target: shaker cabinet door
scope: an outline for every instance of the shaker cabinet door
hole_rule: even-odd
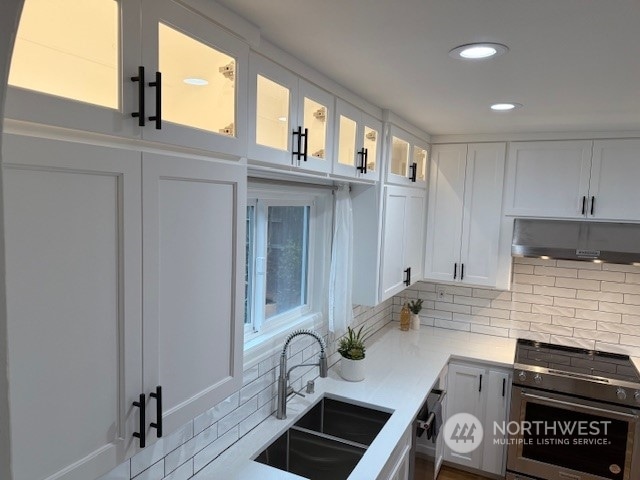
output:
[[[169,433],[241,387],[242,376],[244,286],[244,262],[246,203],[246,166],[145,154],[143,158],[143,202],[144,234],[143,263],[144,323],[143,358],[145,391],[153,391],[156,385],[162,385],[164,430]]]
[[[141,304],[140,154],[123,150],[28,137],[4,135],[3,156],[7,313],[13,479],[18,480],[50,479],[81,480],[99,477],[135,453],[139,442],[131,436],[138,426],[139,412],[131,405],[142,391]]]

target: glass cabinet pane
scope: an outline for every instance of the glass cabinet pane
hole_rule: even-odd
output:
[[[25,0],[15,44],[9,78],[9,85],[114,109],[119,108],[119,53],[120,49],[119,32],[119,6],[116,0]]]
[[[211,47],[166,25],[159,23],[159,69],[162,73],[163,87],[162,92],[163,120],[224,135],[236,137],[235,127],[236,63],[234,58]]]
[[[427,169],[427,162],[428,154],[426,150],[422,148],[418,147],[414,147],[413,161],[417,166],[416,177],[417,181],[426,181]]]
[[[376,163],[377,155],[377,143],[378,133],[375,129],[370,128],[365,125],[364,128],[364,137],[363,144],[367,151],[367,171],[375,171],[377,167]]]
[[[326,141],[327,119],[327,107],[306,97],[304,99],[304,119],[303,128],[308,128],[308,154],[314,157],[326,159]]]
[[[256,135],[256,143],[262,145],[282,150],[288,150],[289,126],[289,89],[258,74],[257,82]]]
[[[392,140],[391,169],[391,173],[402,176],[406,176],[408,171],[409,149],[409,143],[394,136]]]
[[[356,137],[357,125],[355,121],[345,116],[341,115],[339,121],[339,140],[338,145],[339,149],[338,156],[338,162],[345,165],[354,165],[355,161]]]

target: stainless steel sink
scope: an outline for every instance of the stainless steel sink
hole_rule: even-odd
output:
[[[261,463],[314,480],[342,480],[347,478],[360,460],[368,447],[390,417],[391,413],[330,398],[324,397],[287,431],[261,452],[255,460]]]
[[[368,446],[372,443],[391,415],[387,412],[342,401],[328,397],[323,397],[321,401],[309,410],[300,420],[296,422],[295,426],[322,433]]]

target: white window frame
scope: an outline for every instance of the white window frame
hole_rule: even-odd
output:
[[[332,191],[325,186],[313,187],[268,186],[258,184],[252,185],[250,181],[247,205],[254,206],[254,227],[255,233],[252,256],[254,263],[262,253],[266,263],[266,229],[262,231],[257,220],[259,215],[263,216],[266,225],[269,206],[309,206],[309,217],[307,251],[307,287],[305,304],[270,319],[263,323],[259,331],[255,331],[253,317],[251,322],[245,325],[245,365],[259,357],[264,358],[281,347],[280,343],[288,333],[298,328],[312,328],[320,330],[325,326],[326,290],[329,269],[333,204]],[[264,320],[264,297],[262,297],[266,283],[266,275],[256,281],[260,275],[256,273],[255,264],[248,267],[253,285],[249,308],[254,316],[258,311]]]

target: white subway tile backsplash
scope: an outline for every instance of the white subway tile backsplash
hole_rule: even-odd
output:
[[[551,323],[552,314],[548,314],[532,313],[512,311],[510,314],[510,319],[513,320],[538,323]]]
[[[640,348],[632,346],[619,344],[615,344],[604,342],[596,341],[596,349],[617,353],[626,354],[632,356],[640,357]]]
[[[606,271],[594,270],[580,270],[579,273],[578,278],[583,279],[588,279],[608,281],[615,282],[625,282],[625,274],[621,272]]]
[[[541,266],[534,266],[534,273],[535,275],[555,277],[559,277],[578,278],[578,270],[574,268],[564,268]]]
[[[474,288],[472,293],[473,297],[482,298],[492,300],[499,300],[512,301],[512,293],[503,291],[484,289],[478,288]]]
[[[532,313],[537,313],[547,315],[553,315],[569,317],[575,317],[575,308],[557,306],[537,305],[532,305]]]
[[[194,433],[197,434],[213,424],[234,410],[239,407],[239,391],[237,391],[211,409],[195,418],[194,421]]]
[[[632,315],[622,315],[622,323],[636,325],[640,325],[640,316]]]
[[[624,297],[622,293],[613,293],[609,292],[578,290],[576,298],[580,299],[601,301],[617,303],[623,303]]]
[[[639,284],[640,284],[640,273],[626,273],[626,283]]]
[[[247,417],[257,410],[257,396],[252,398],[247,402],[224,417],[218,422],[218,430],[220,436],[240,423],[243,419]]]
[[[556,335],[567,336],[569,337],[573,335],[573,328],[550,324],[531,324],[531,331],[536,332],[547,333]]]
[[[507,310],[479,307],[472,307],[471,314],[475,315],[500,318],[508,319],[511,313]]]
[[[512,297],[513,301],[518,302],[524,302],[532,304],[545,305],[553,305],[554,299],[552,296],[521,293],[513,293]]]
[[[613,271],[631,273],[640,273],[640,267],[631,265],[623,265],[606,263],[602,265],[602,269],[606,271]]]
[[[160,460],[160,461],[156,463],[133,478],[136,480],[162,480],[164,476],[164,460]]]
[[[621,323],[622,315],[618,313],[605,312],[589,310],[577,309],[576,308],[575,315],[578,319],[579,318],[598,321],[601,322],[606,322]]]
[[[530,285],[516,284],[515,283],[511,285],[512,292],[523,293],[534,293],[534,285]],[[510,298],[505,299],[510,301]]]
[[[147,469],[152,465],[178,447],[188,441],[193,437],[193,422],[191,421],[182,427],[153,443],[132,457],[131,462],[131,475],[134,476]]]
[[[455,322],[457,321],[438,319],[436,318],[434,322],[434,326],[437,327],[448,329],[466,331],[470,331],[470,324],[465,322]]]
[[[491,300],[486,298],[471,297],[467,296],[454,295],[454,303],[464,305],[486,307],[491,307]]]
[[[263,390],[276,381],[275,368],[250,383],[245,385],[240,391],[240,402],[241,404],[246,402],[252,397],[256,395]]]
[[[567,346],[589,349],[593,349],[595,346],[595,340],[584,339],[582,338],[570,337],[555,335],[551,334],[549,341],[551,343]]]
[[[508,329],[529,330],[530,328],[530,323],[525,321],[512,320],[508,320],[497,318],[491,318],[490,325],[496,327]]]
[[[424,314],[428,317],[435,318],[433,319],[451,320],[452,318],[452,312],[448,311],[448,312],[431,309],[423,309]]]
[[[530,274],[534,274],[534,266],[532,265],[520,264],[514,264],[513,267],[513,272],[515,273]]]
[[[640,305],[640,295],[626,294],[624,294],[624,304]]]
[[[640,326],[618,323],[598,322],[597,327],[598,331],[632,335],[640,335]]]
[[[488,317],[463,314],[453,313],[453,320],[456,321],[478,324],[489,325],[490,323],[490,318]]]
[[[271,415],[274,411],[273,405],[270,403],[265,405],[260,408],[255,412],[249,416],[239,424],[239,433],[240,437],[244,436],[247,433],[254,428],[260,423]],[[306,384],[306,381],[303,381],[303,384]],[[316,375],[314,371],[314,376]]]
[[[621,334],[620,337],[620,344],[626,345],[630,345],[638,347],[640,347],[640,336],[632,335],[627,335]],[[640,331],[637,332],[640,334]]]
[[[470,314],[471,312],[471,306],[467,305],[461,305],[450,303],[444,302],[440,302],[436,301],[435,304],[435,310],[450,312]]]
[[[546,276],[541,276],[526,274],[521,274],[517,273],[513,275],[513,282],[517,284],[542,285],[540,286],[554,286],[556,281],[556,277]]]
[[[574,337],[596,341],[596,340],[601,341],[612,343],[619,343],[620,334],[612,332],[608,332],[600,330],[574,328]]]
[[[186,480],[192,477],[194,473],[193,464],[193,459],[189,459],[188,461],[179,467],[174,471],[165,476],[163,480]]]
[[[607,292],[613,292],[635,294],[640,294],[640,285],[625,283],[602,282],[602,291]]]
[[[509,302],[500,300],[493,300],[490,306],[494,309],[500,309],[513,311],[526,312],[531,312],[532,304],[528,303],[513,301]]]
[[[203,468],[239,439],[239,428],[235,427],[227,432],[205,448],[193,456],[194,466],[194,471],[197,472]]]
[[[514,329],[510,329],[509,334],[509,338],[520,338],[532,340],[534,341],[549,342],[550,334],[546,333]]]
[[[554,299],[554,306],[577,308],[575,309],[581,309],[598,310],[598,301],[591,300],[577,299],[558,298],[560,297]]]
[[[603,302],[599,302],[599,310],[602,311],[608,312],[625,314],[634,315],[640,315],[640,306],[634,305],[630,305],[614,303]]]
[[[599,291],[601,282],[598,280],[590,280],[567,278],[557,277],[555,280],[555,286],[558,287],[579,289],[586,290],[592,290]]]
[[[444,288],[446,294],[468,296],[468,297],[472,296],[472,288],[468,287],[464,287],[447,285]]]
[[[570,288],[562,288],[556,287],[544,286],[535,285],[533,288],[533,293],[537,295],[541,295],[555,297],[572,298],[576,297],[577,290]]]
[[[558,261],[551,259],[529,258],[518,258],[514,260],[514,265],[519,264],[539,265],[544,266],[556,266]]]
[[[577,328],[596,330],[596,322],[592,320],[586,320],[569,317],[553,316],[551,324]]]
[[[578,261],[562,260],[558,260],[556,265],[560,268],[573,268],[581,270],[602,270],[602,264],[588,262]]]
[[[502,337],[509,337],[509,329],[490,326],[485,325],[471,324],[471,332]]]

